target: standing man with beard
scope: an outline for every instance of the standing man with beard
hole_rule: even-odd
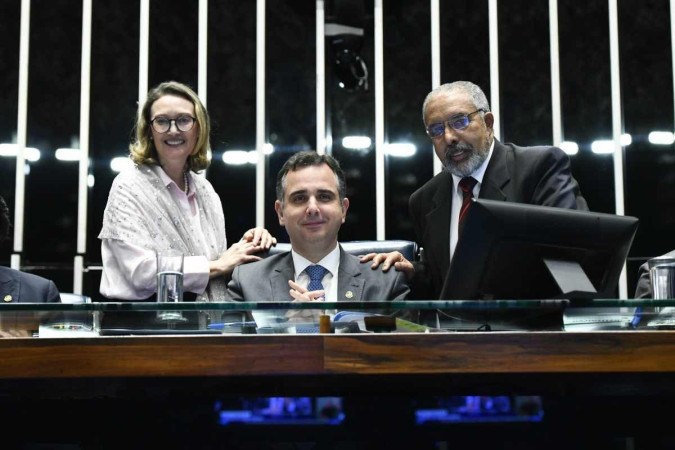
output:
[[[404,271],[412,282],[412,295],[419,299],[438,299],[459,237],[458,226],[463,199],[462,185],[474,197],[496,200],[556,207],[587,210],[587,205],[571,172],[569,157],[559,148],[550,146],[522,147],[509,143],[502,143],[495,139],[493,126],[495,119],[485,95],[477,85],[467,81],[459,81],[439,86],[428,94],[423,104],[423,119],[427,133],[433,144],[436,155],[442,162],[444,169],[412,194],[409,200],[409,208],[418,240],[424,250],[423,261],[413,263],[407,260],[398,252],[364,255],[361,262],[372,261],[373,270],[380,265],[385,272],[393,265],[397,270]]]

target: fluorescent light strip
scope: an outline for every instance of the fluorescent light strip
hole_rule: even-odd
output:
[[[357,150],[361,150],[370,148],[372,144],[371,138],[367,136],[347,136],[342,139],[342,146],[347,149]]]
[[[385,144],[384,149],[385,154],[389,156],[396,157],[407,158],[411,157],[415,154],[417,149],[415,145],[411,143],[391,143],[389,144]]]
[[[0,146],[0,156],[7,157],[17,157],[19,152],[19,148],[18,144],[14,144],[2,143]],[[41,153],[39,149],[31,147],[26,147],[23,154],[25,159],[32,162],[35,162],[39,160],[41,156]]]
[[[648,134],[648,139],[651,144],[658,145],[671,145],[675,141],[675,137],[672,132],[664,131],[653,131]]]
[[[127,156],[122,157],[116,157],[111,160],[110,165],[111,170],[115,172],[120,172],[125,169],[133,167],[133,161]]]
[[[57,160],[64,161],[79,161],[81,158],[81,153],[80,149],[70,148],[58,148],[55,152],[55,156]]]

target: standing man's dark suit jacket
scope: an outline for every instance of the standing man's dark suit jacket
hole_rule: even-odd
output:
[[[0,299],[2,303],[18,303],[16,302],[26,303],[60,302],[60,294],[54,282],[48,279],[32,274],[23,272],[6,267],[0,265]]]
[[[239,265],[234,269],[231,280],[228,285],[228,294],[231,300],[242,300],[252,302],[268,301],[281,302],[294,301],[289,292],[288,281],[295,279],[293,260],[290,251],[268,257],[260,261]],[[369,264],[360,264],[359,257],[348,254],[340,247],[340,262],[338,272],[338,301],[375,301],[402,300],[406,298],[410,290],[403,272],[392,270],[385,272],[371,269]]]
[[[495,139],[494,149],[482,181],[479,198],[574,209],[588,210],[586,202],[581,195],[578,184],[572,176],[569,158],[562,150],[556,147],[541,146],[533,147],[520,147],[510,143],[504,144]],[[438,299],[450,264],[449,255],[449,240],[450,220],[453,186],[452,176],[443,170],[413,193],[409,200],[409,208],[418,241],[424,252],[424,260],[415,264],[415,273],[412,296],[418,299]]]
[[[646,262],[639,267],[639,276],[634,297],[635,299],[644,298],[648,299],[653,297],[653,292],[651,287],[649,271],[648,262]],[[675,250],[667,253],[661,256],[675,257]]]

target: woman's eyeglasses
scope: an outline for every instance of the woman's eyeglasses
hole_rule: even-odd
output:
[[[174,119],[170,119],[166,117],[161,116],[154,119],[150,121],[151,126],[156,132],[161,133],[165,133],[169,131],[171,127],[171,123],[173,122],[178,130],[182,132],[186,132],[192,129],[196,120],[197,119],[193,117],[188,115],[181,115]]]

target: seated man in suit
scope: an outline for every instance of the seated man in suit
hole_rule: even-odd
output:
[[[26,303],[60,302],[60,296],[57,288],[53,281],[36,275],[23,272],[6,267],[0,266],[0,297],[3,303],[15,303],[19,302]],[[0,195],[0,245],[4,244],[9,234],[10,227],[9,210],[4,198]]]
[[[345,219],[350,202],[346,196],[345,176],[338,162],[329,155],[320,155],[313,151],[304,151],[291,155],[277,175],[275,208],[280,225],[284,226],[290,238],[292,251],[274,255],[260,261],[237,266],[228,285],[228,295],[235,300],[258,301],[332,301],[403,300],[409,293],[405,273],[396,271],[372,271],[368,265],[361,264],[359,258],[345,252],[338,243],[338,232]]]

